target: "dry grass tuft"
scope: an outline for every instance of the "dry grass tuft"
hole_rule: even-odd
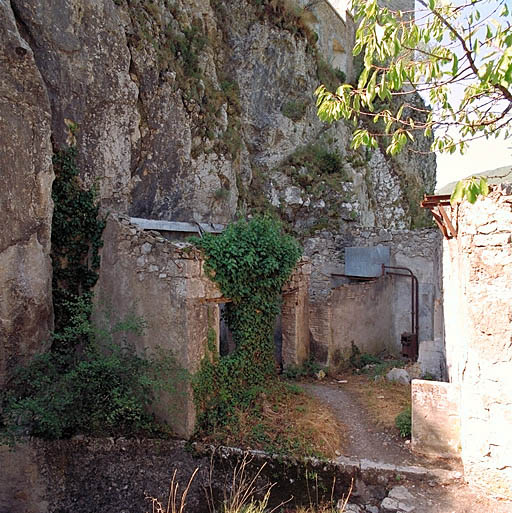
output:
[[[349,379],[347,384],[343,385],[356,395],[367,408],[370,418],[373,418],[376,424],[381,427],[396,430],[395,419],[398,414],[411,405],[411,389],[410,385],[406,385],[388,382],[383,377],[380,381],[376,381],[365,375],[353,376]]]
[[[205,442],[236,446],[246,449],[258,449],[299,458],[310,456],[333,459],[342,451],[344,443],[343,434],[346,430],[327,406],[304,394],[300,388],[280,381],[268,395],[263,394],[251,408],[238,411],[239,423],[225,427],[203,438]]]

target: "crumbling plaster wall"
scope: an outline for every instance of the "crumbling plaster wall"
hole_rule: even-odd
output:
[[[442,271],[442,237],[437,229],[406,230],[388,230],[354,226],[348,231],[335,235],[329,232],[321,232],[318,236],[307,240],[305,246],[305,254],[311,259],[312,265],[310,292],[311,309],[310,317],[313,352],[321,361],[330,362],[336,349],[350,350],[350,341],[365,340],[375,340],[372,319],[378,319],[383,327],[380,347],[375,342],[367,346],[375,351],[386,350],[398,355],[401,349],[400,334],[411,329],[411,280],[407,278],[391,277],[389,286],[374,285],[364,285],[359,282],[350,282],[340,275],[344,274],[344,248],[352,246],[365,247],[379,245],[389,246],[391,255],[390,265],[410,268],[419,280],[419,340],[431,340],[443,337],[443,314],[441,281]],[[333,335],[333,316],[338,318],[357,310],[360,315],[356,338],[350,336],[351,324],[347,320],[346,333],[340,338],[343,331],[341,324]],[[389,308],[377,306],[381,303],[389,303]],[[357,298],[356,304],[350,305],[351,298]],[[331,313],[323,310],[334,309]]]
[[[95,323],[105,323],[106,317],[101,313],[105,308],[113,311],[111,322],[131,312],[144,320],[147,326],[143,336],[128,335],[128,340],[140,355],[157,355],[161,352],[173,355],[180,369],[192,375],[197,371],[206,352],[209,329],[215,330],[218,351],[220,329],[219,302],[227,302],[214,282],[209,279],[204,270],[202,253],[189,244],[181,242],[171,242],[155,231],[145,231],[130,222],[127,216],[110,214],[103,236],[102,262],[99,279],[95,289],[96,310]],[[284,288],[281,322],[282,326],[282,357],[284,366],[301,365],[309,358],[309,342],[308,319],[309,310],[308,293],[310,266],[308,259],[301,259]],[[184,380],[181,372],[176,373],[176,394],[161,393],[152,408],[157,417],[171,426],[177,435],[187,438],[193,434],[195,428],[196,412],[189,380]]]
[[[458,224],[458,237],[444,242],[444,277],[443,282],[445,298],[446,354],[450,381],[460,387],[460,405],[462,456],[466,477],[473,485],[485,488],[488,493],[512,498],[512,262],[512,185],[495,186],[488,197],[479,199],[474,206],[464,202],[454,214]]]
[[[311,271],[311,265],[308,258],[302,258],[294,270],[288,282],[283,288],[283,299],[281,310],[282,352],[282,363],[284,368],[291,366],[301,366],[310,358],[309,322],[309,279]]]
[[[131,312],[143,318],[148,325],[143,337],[133,337],[132,341],[139,354],[151,354],[161,350],[174,356],[178,365],[192,374],[197,371],[206,349],[209,327],[218,327],[218,308],[216,304],[209,305],[208,300],[220,298],[221,294],[215,284],[205,276],[201,254],[187,243],[170,243],[157,232],[139,230],[127,217],[110,215],[104,234],[105,243],[102,252],[102,262],[99,279],[95,289],[96,300],[100,313],[103,304],[110,305],[119,316]],[[169,424],[179,436],[190,437],[195,427],[195,409],[189,382],[178,381],[176,394],[162,394],[154,408],[156,416]]]

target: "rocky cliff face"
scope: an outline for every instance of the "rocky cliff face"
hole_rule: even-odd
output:
[[[252,0],[229,2],[215,0],[0,0],[2,31],[0,116],[3,145],[0,160],[12,186],[0,193],[3,212],[8,212],[10,228],[0,237],[4,299],[2,303],[2,330],[7,340],[41,340],[51,324],[49,246],[52,139],[54,151],[76,140],[82,177],[86,183],[98,183],[103,206],[134,216],[160,219],[228,222],[238,211],[275,210],[303,240],[319,230],[344,231],[353,223],[386,228],[401,228],[424,222],[413,201],[422,189],[433,190],[435,161],[421,155],[421,163],[413,156],[390,161],[381,151],[350,151],[350,129],[342,123],[328,128],[317,121],[312,93],[320,82],[336,83],[339,79],[316,48],[315,37],[291,2]],[[14,311],[23,311],[23,331],[17,330]],[[419,141],[418,148],[426,148],[426,141]]]
[[[8,372],[26,357],[39,350],[52,325],[50,242],[50,229],[52,205],[50,192],[53,176],[51,161],[52,151],[50,140],[50,108],[47,92],[30,47],[20,35],[9,2],[0,0],[0,167],[3,183],[0,193],[0,208],[3,226],[0,232],[0,387],[4,382]]]

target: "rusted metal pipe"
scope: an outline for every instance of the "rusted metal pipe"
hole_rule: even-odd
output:
[[[411,278],[411,332],[415,334],[418,341],[419,341],[419,283],[417,278],[412,271],[412,270],[406,267],[388,266],[382,264],[382,270],[383,274],[402,276]],[[404,271],[408,273],[407,275],[392,271]],[[388,269],[394,270],[389,272]]]

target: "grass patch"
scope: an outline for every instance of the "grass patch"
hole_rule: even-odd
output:
[[[405,409],[411,406],[411,389],[410,385],[388,382],[384,380],[380,380],[376,381],[371,377],[367,375],[354,375],[344,387],[349,388],[350,390],[368,410],[370,418],[374,419],[376,425],[385,428],[396,429],[395,418]]]
[[[307,396],[298,386],[279,381],[272,389],[258,397],[250,407],[238,409],[236,413],[239,420],[213,431],[207,435],[199,435],[200,440],[207,443],[240,447],[244,449],[257,449],[298,458],[313,456],[323,458],[335,458],[341,450],[343,443],[342,435],[343,427],[327,407]]]
[[[395,419],[395,424],[399,431],[401,436],[405,438],[411,436],[412,426],[412,417],[411,406],[407,406],[403,411],[399,413]]]
[[[301,120],[304,116],[306,112],[307,108],[309,102],[302,100],[292,100],[283,104],[281,111],[283,115],[287,117],[293,121],[297,121]]]

